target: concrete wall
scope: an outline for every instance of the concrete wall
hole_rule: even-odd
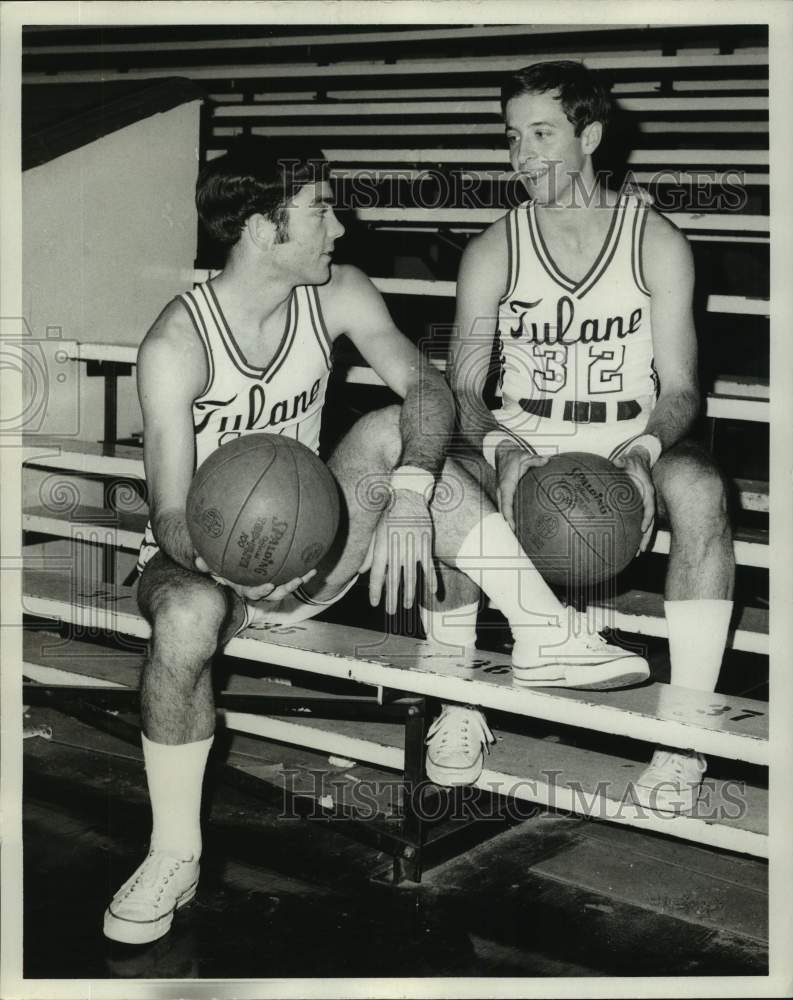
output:
[[[198,165],[199,101],[195,101],[133,124],[23,174],[23,310],[34,337],[43,339],[59,330],[61,339],[137,345],[167,301],[189,285],[196,251],[196,215],[193,200]],[[79,384],[79,437],[94,440],[101,438],[102,380],[84,378],[84,365]],[[141,427],[133,377],[120,381],[119,432],[122,436]],[[53,385],[46,424],[56,432],[66,414],[70,425],[74,399],[59,398],[58,385]],[[73,393],[72,379],[62,395]]]
[[[23,174],[23,310],[49,375],[41,433],[63,434],[94,441],[102,439],[103,379],[86,377],[84,364],[57,362],[59,342],[98,342],[137,345],[161,310],[174,295],[190,286],[196,251],[197,219],[193,200],[198,164],[200,102],[195,101],[135,123]],[[102,505],[101,487],[98,482],[28,469],[23,478],[23,503],[47,506],[65,481],[81,504]],[[118,433],[123,437],[143,427],[133,375],[119,379]]]

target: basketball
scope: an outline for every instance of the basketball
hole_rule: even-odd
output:
[[[614,577],[635,557],[642,537],[643,506],[640,491],[631,478],[605,458],[588,453],[569,453],[555,456],[544,466],[529,469],[519,482],[515,496],[514,510],[518,539],[534,564],[549,583],[586,587]]]
[[[243,586],[278,585],[304,575],[316,566],[335,539],[339,523],[339,501],[337,483],[323,462],[307,447],[285,436],[257,433],[240,437],[216,450],[199,466],[189,490],[186,511],[188,529],[194,547],[215,574]]]

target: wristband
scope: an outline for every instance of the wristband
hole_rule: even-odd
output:
[[[482,442],[482,452],[483,456],[489,465],[495,470],[496,466],[496,454],[499,443],[505,442],[516,443],[514,436],[501,428],[496,428],[485,435]]]
[[[399,490],[407,490],[421,495],[429,506],[435,489],[435,476],[430,472],[420,467],[409,465],[403,465],[394,470],[391,474],[389,486],[392,491]]]
[[[641,435],[632,441],[629,450],[631,451],[638,446],[644,448],[650,456],[650,467],[652,468],[658,460],[662,451],[662,445],[660,439],[655,435],[651,433],[646,433]]]

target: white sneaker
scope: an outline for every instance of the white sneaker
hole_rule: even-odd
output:
[[[432,723],[427,736],[426,772],[429,779],[438,785],[447,786],[465,785],[475,782],[482,772],[485,752],[489,752],[489,744],[495,742],[495,738],[489,728],[484,717],[479,711],[460,705],[444,705],[441,713]]]
[[[647,660],[635,653],[610,644],[597,633],[584,633],[583,635],[569,638],[557,651],[552,647],[545,653],[538,654],[537,639],[516,641],[512,653],[513,682],[519,686],[558,687],[595,690],[604,690],[624,687],[640,683],[648,679],[650,672]]]
[[[686,813],[692,812],[698,798],[703,778],[707,768],[706,760],[701,754],[691,751],[677,751],[658,748],[655,752],[651,762],[634,785],[637,801],[646,808],[663,812]]]
[[[175,910],[189,902],[195,894],[199,875],[199,863],[193,857],[185,858],[166,850],[152,849],[145,860],[114,896],[104,915],[104,935],[110,939],[131,944],[144,944],[161,938],[170,928]]]

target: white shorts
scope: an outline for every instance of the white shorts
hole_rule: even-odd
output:
[[[647,422],[655,400],[642,400],[641,410],[637,416],[627,420],[610,419],[603,422],[576,422],[537,416],[520,411],[511,413],[505,409],[493,411],[493,416],[502,426],[523,443],[527,450],[535,454],[551,456],[564,453],[579,452],[594,454],[613,460],[626,450],[632,441],[645,432]]]
[[[301,586],[294,591],[280,602],[270,602],[263,600],[256,602],[244,601],[244,619],[234,635],[238,635],[248,628],[286,626],[311,619],[341,600],[355,584],[361,575],[369,570],[372,560],[374,544],[373,534],[364,561],[359,570],[342,588],[327,601],[319,602],[310,597]]]

